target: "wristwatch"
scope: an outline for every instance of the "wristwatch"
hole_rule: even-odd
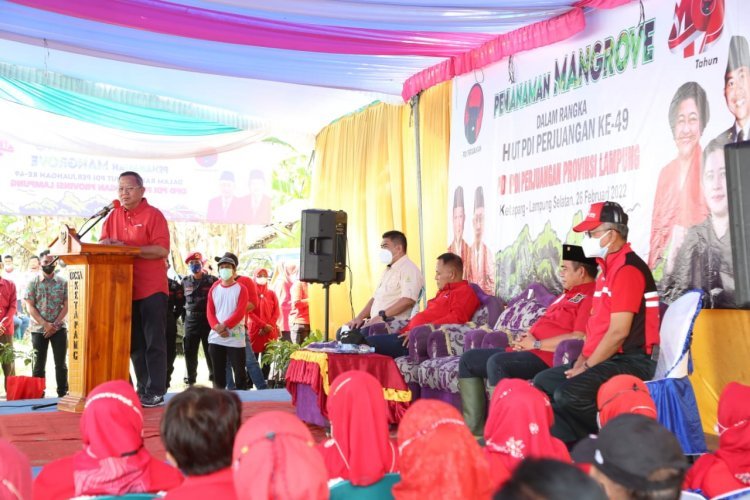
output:
[[[533,344],[533,349],[538,350],[542,349],[541,348],[541,340],[535,340]]]
[[[383,321],[385,322],[387,321],[387,317],[385,311],[386,310],[380,310],[378,314]]]

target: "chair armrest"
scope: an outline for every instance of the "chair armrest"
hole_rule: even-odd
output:
[[[472,349],[476,349],[481,348],[484,340],[487,334],[492,333],[484,329],[473,329],[466,332],[464,342],[464,350],[467,351]]]
[[[410,362],[420,363],[428,358],[428,339],[433,331],[431,325],[421,325],[410,329],[408,336],[408,346],[409,352],[408,357]]]
[[[575,362],[581,353],[583,347],[584,341],[576,339],[570,339],[560,342],[555,351],[553,359],[553,366],[558,366],[567,363]]]
[[[483,348],[508,348],[508,337],[506,333],[497,331],[493,331],[486,334],[483,339],[482,343],[480,347]]]

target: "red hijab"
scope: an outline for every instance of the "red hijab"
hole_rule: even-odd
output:
[[[262,267],[253,272],[258,296],[258,302],[257,306],[249,315],[247,325],[253,352],[258,353],[263,352],[269,341],[277,339],[279,336],[277,322],[280,316],[280,311],[278,299],[274,291],[268,287],[268,283],[261,285],[256,282],[259,277],[264,277],[268,278],[268,271]],[[261,328],[267,324],[271,325],[272,329],[264,335],[260,333]]]
[[[80,422],[80,427],[84,449],[73,456],[73,478],[76,496],[89,495],[120,495],[133,492],[154,492],[181,484],[181,476],[177,470],[169,477],[154,473],[162,468],[144,448],[142,407],[135,391],[129,383],[120,380],[102,383],[89,394]]]
[[[719,448],[715,453],[702,455],[687,473],[684,486],[690,489],[700,489],[706,494],[712,497],[734,490],[750,486],[750,387],[736,382],[731,382],[724,389],[719,400],[718,415]]]
[[[327,473],[321,456],[315,447],[315,443],[307,427],[294,415],[279,411],[270,411],[256,415],[244,423],[236,436],[233,454],[233,463],[235,490],[239,500],[253,499],[306,500],[328,499]]]
[[[13,445],[4,439],[0,439],[0,500],[31,500],[32,484],[31,469],[28,458]]]
[[[553,410],[546,395],[531,385],[529,381],[518,379],[504,379],[496,386],[491,402],[484,434],[486,445],[484,450],[489,462],[493,475],[493,484],[496,488],[505,481],[524,458],[548,458],[570,463],[571,459],[568,451],[563,442],[551,435],[550,429],[554,421]]]
[[[337,376],[331,387],[327,402],[328,415],[331,422],[331,438],[318,447],[324,457],[329,479],[340,478],[350,481],[354,486],[368,486],[377,482],[386,474],[397,471],[397,453],[396,448],[389,438],[387,404],[383,396],[382,386],[374,376],[364,371],[347,371]]]
[[[645,383],[637,377],[623,374],[614,376],[601,386],[597,395],[597,403],[599,423],[599,428],[603,427],[616,416],[626,413],[639,414],[653,419],[657,418],[656,406]]]
[[[394,486],[392,490],[395,499],[434,500],[438,499],[485,500],[491,498],[492,492],[489,466],[479,446],[455,408],[439,400],[419,399],[407,410],[398,430],[398,440],[400,456],[401,481]]]

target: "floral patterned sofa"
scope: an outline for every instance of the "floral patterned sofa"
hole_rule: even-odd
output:
[[[500,298],[484,293],[478,285],[471,283],[472,287],[480,301],[480,306],[472,317],[470,322],[465,324],[425,325],[413,328],[409,333],[409,354],[396,359],[396,363],[411,391],[414,399],[420,398],[421,386],[418,381],[418,371],[421,363],[430,358],[428,351],[441,352],[449,352],[460,345],[462,349],[466,332],[479,328],[489,329],[497,320],[504,308],[503,302]]]
[[[556,297],[539,284],[533,284],[510,301],[495,322],[488,323],[478,328],[465,325],[445,325],[430,331],[411,332],[414,336],[414,351],[411,342],[409,356],[396,359],[397,364],[415,397],[440,399],[453,405],[460,409],[461,405],[458,390],[458,364],[462,353],[466,350],[477,348],[502,348],[508,345],[508,334],[525,331],[543,314]]]

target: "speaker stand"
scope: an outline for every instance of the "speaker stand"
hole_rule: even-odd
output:
[[[323,286],[325,293],[325,306],[324,327],[324,341],[327,342],[329,341],[329,300],[330,288],[331,282],[324,282]]]

